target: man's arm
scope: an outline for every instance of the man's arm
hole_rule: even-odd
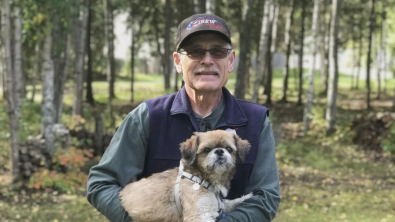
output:
[[[91,168],[87,185],[87,199],[94,207],[111,221],[115,222],[122,221],[131,221],[126,212],[120,204],[119,193],[122,188],[143,171],[148,137],[149,119],[146,103],[142,103],[130,113],[129,113],[115,133],[99,164]]]
[[[266,118],[260,137],[259,145],[260,145],[256,160],[250,178],[249,184],[246,190],[246,194],[251,192],[261,190],[261,194],[253,196],[242,203],[233,211],[220,220],[222,222],[241,221],[245,222],[250,221],[254,222],[259,221],[264,222],[268,222],[274,219],[279,205],[280,199],[279,176],[278,177],[277,163],[275,153],[275,145],[273,133],[269,119]]]

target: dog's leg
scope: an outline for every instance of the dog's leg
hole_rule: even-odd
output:
[[[190,199],[190,201],[185,200],[183,203],[183,221],[188,222],[215,222],[216,219],[219,215],[218,210],[218,203],[214,194],[210,192],[203,195],[195,199]]]
[[[249,194],[248,194],[239,198],[231,200],[227,199],[223,199],[224,207],[223,211],[225,212],[223,213],[228,213],[234,210],[235,207],[245,200],[253,196],[253,194],[251,193]]]

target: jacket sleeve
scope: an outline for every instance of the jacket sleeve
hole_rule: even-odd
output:
[[[142,103],[138,107],[128,114],[114,135],[109,146],[106,150],[98,164],[91,168],[87,184],[87,199],[94,207],[111,221],[114,222],[131,221],[127,213],[121,205],[119,197],[120,190],[142,172],[144,165],[148,137],[149,119],[146,103]]]
[[[261,194],[253,196],[242,203],[233,211],[220,220],[220,222],[230,222],[241,221],[245,222],[249,221],[254,222],[259,221],[264,222],[268,222],[273,220],[276,214],[280,200],[280,195],[279,180],[276,157],[275,154],[275,145],[273,133],[270,123],[269,118],[265,118],[263,129],[260,135],[260,139],[259,143],[260,145],[256,160],[250,178],[249,184],[246,190],[245,194],[260,190]]]

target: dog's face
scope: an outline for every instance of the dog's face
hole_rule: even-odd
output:
[[[221,130],[215,130],[217,131],[199,132],[195,133],[192,137],[183,143],[181,143],[181,149],[182,157],[185,165],[196,167],[205,173],[214,172],[215,174],[219,174],[230,169],[234,169],[237,159],[241,162],[243,162],[250,148],[250,144],[245,140],[243,140],[234,133]]]

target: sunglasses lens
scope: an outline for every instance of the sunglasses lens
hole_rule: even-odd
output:
[[[187,49],[181,52],[185,52],[186,55],[192,59],[196,60],[200,60],[203,59],[206,53],[208,50],[212,58],[217,59],[221,59],[225,58],[228,54],[228,50],[230,49],[224,48],[214,48],[206,50],[197,48],[198,49]]]
[[[226,57],[228,53],[228,49],[224,48],[212,48],[214,49],[210,49],[210,53],[213,58],[216,59],[222,59]]]

